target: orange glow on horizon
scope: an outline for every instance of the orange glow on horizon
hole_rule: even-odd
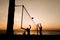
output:
[[[60,30],[60,26],[51,26],[47,25],[49,26],[43,25],[42,26],[42,30]],[[21,30],[21,27],[18,25],[14,25],[13,28],[13,30]],[[7,28],[7,26],[5,25],[0,25],[0,30],[6,30]],[[36,26],[32,26],[31,30],[36,30]]]
[[[56,26],[47,26],[43,25],[42,28],[42,30],[60,30],[59,28],[56,28]],[[14,30],[20,30],[22,28],[20,26],[16,25],[14,26]],[[32,26],[31,30],[36,30],[36,26]]]

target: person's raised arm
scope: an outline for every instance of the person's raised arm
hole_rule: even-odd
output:
[[[30,27],[31,30],[31,25],[29,25]]]
[[[20,29],[24,29],[26,28],[22,28]]]
[[[42,27],[41,23],[40,22],[40,27]]]

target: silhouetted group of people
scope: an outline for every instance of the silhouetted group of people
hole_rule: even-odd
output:
[[[24,34],[25,36],[27,31],[27,35],[30,35],[30,33],[31,25],[29,25],[30,28],[25,28],[27,29],[23,28],[22,29],[26,30],[23,32],[23,36]],[[39,34],[42,35],[42,27],[41,23],[39,24],[37,24],[37,26],[39,29]]]

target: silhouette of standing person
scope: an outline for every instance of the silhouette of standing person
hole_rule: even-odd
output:
[[[38,30],[39,24],[37,24],[37,36],[38,34]]]
[[[42,35],[42,26],[40,22],[39,27],[40,35]]]
[[[30,28],[24,29],[26,28],[21,28],[25,30],[23,34],[24,35],[26,35],[26,31],[28,36],[29,34],[30,36],[30,32],[31,26],[29,25]]]

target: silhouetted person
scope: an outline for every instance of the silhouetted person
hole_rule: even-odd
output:
[[[42,35],[42,26],[40,22],[39,27],[40,35]]]
[[[37,36],[38,34],[38,30],[39,24],[37,24]]]
[[[26,28],[21,28],[25,30],[23,34],[24,35],[26,35],[26,31],[28,36],[29,34],[30,36],[30,32],[31,26],[29,25],[30,28],[24,29]]]

